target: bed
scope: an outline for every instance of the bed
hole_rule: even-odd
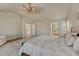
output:
[[[43,35],[32,39],[31,39],[24,43],[19,52],[19,55],[34,56],[76,56],[77,55],[75,51],[71,48],[67,47],[64,43],[64,38],[54,38],[50,36]]]

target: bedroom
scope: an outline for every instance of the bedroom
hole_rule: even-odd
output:
[[[78,41],[79,41],[77,36],[75,36],[79,33],[78,28],[79,30],[79,22],[78,24],[79,20],[78,21],[79,17],[79,13],[78,15],[79,11],[79,4],[61,3],[29,3],[31,4],[27,3],[26,4],[20,3],[3,3],[1,4],[0,2],[0,56],[18,56],[23,55],[40,56],[52,56],[57,55],[55,56],[60,55],[60,56],[65,55],[69,56],[73,55],[71,56],[78,55],[79,57],[79,53],[78,48],[79,50]],[[33,15],[32,12],[32,7],[33,9]],[[61,47],[59,50],[58,46]],[[31,43],[35,45],[33,45],[29,44]],[[30,50],[33,49],[34,49],[34,51]],[[36,51],[40,51],[41,52],[36,52]],[[53,44],[53,48],[52,46]],[[52,50],[52,54],[51,52]],[[10,51],[12,52],[9,52]],[[33,52],[30,52],[31,51]]]

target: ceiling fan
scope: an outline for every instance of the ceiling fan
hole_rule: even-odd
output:
[[[33,3],[29,3],[27,4],[23,4],[23,10],[27,13],[35,14],[36,12],[36,7],[31,4]]]

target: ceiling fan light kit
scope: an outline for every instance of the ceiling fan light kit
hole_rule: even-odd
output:
[[[35,14],[36,14],[36,7],[31,4],[33,3],[27,3],[29,4],[24,5],[26,4],[23,5],[23,9],[26,13]]]

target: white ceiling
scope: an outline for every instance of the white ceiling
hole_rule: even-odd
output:
[[[16,12],[20,9],[22,4],[10,3],[0,3],[0,11],[12,12]]]
[[[62,4],[58,3],[60,4],[56,3],[58,4],[54,3],[38,3],[36,4],[32,4],[34,5],[38,7],[38,8],[45,9],[51,9],[49,8],[58,9],[64,9],[65,10],[69,8],[72,4]],[[16,11],[21,10],[23,4],[21,3],[0,3],[0,11],[4,11],[13,12],[18,12]]]
[[[66,13],[70,13],[68,12],[72,9],[70,8],[75,4],[62,3],[39,3],[35,4],[32,5],[35,5],[38,9],[38,15],[40,15],[41,14],[44,18],[47,14],[47,16],[51,16],[52,18],[52,16],[56,18],[57,17],[58,18],[62,15],[64,17],[68,14]],[[20,14],[22,14],[23,16],[24,12],[22,9],[22,5],[24,4],[20,3],[0,3],[0,11],[7,12],[14,12]],[[38,16],[37,15],[37,17],[38,17]]]

